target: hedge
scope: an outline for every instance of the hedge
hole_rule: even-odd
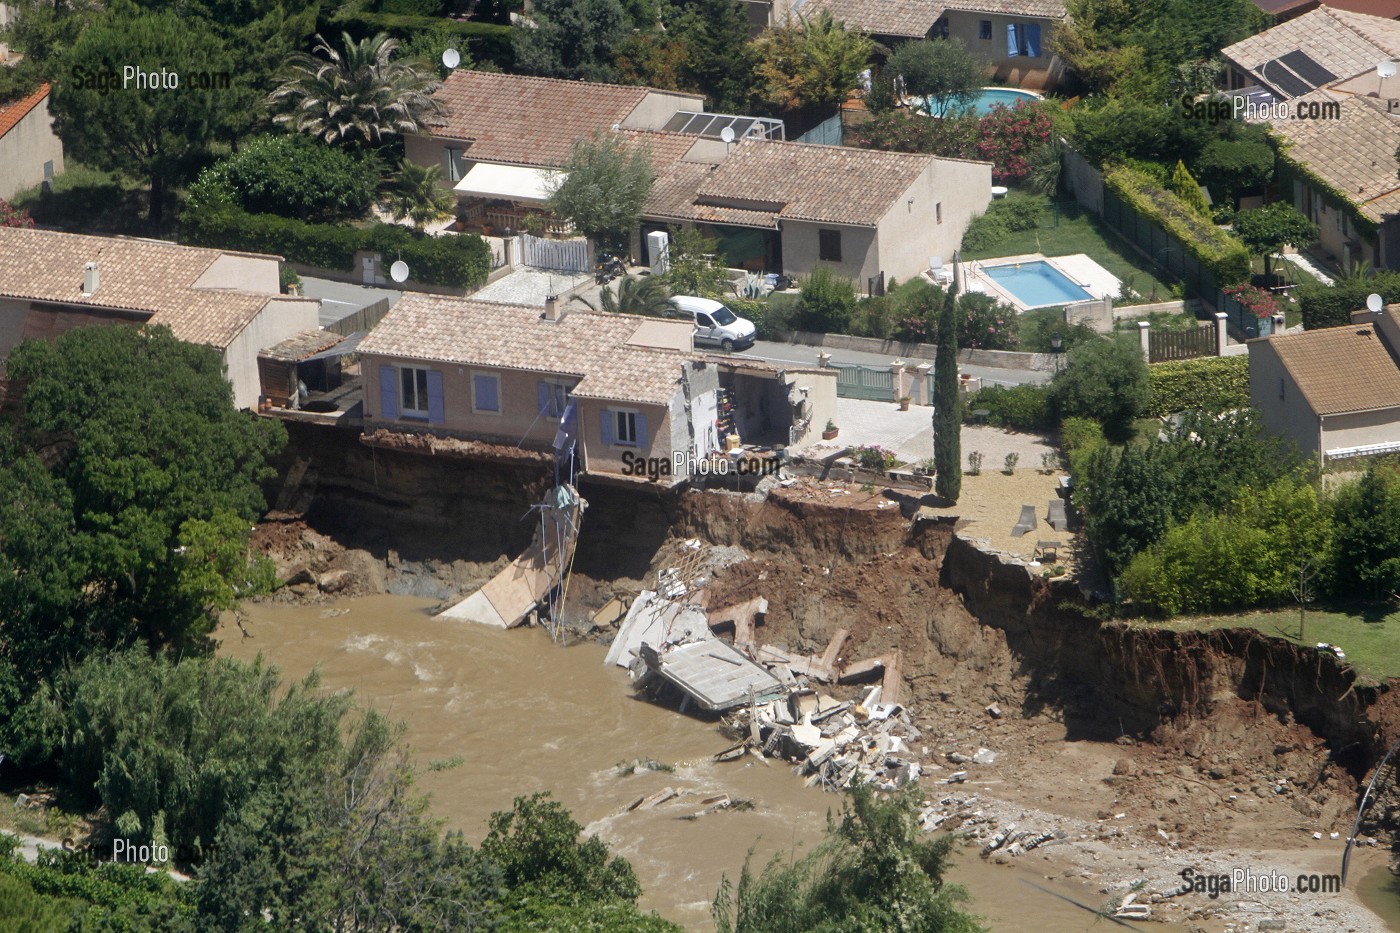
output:
[[[1191,211],[1181,199],[1144,172],[1122,165],[1115,165],[1105,169],[1104,178],[1105,185],[1138,213],[1160,226],[1175,238],[1185,250],[1211,272],[1219,288],[1248,281],[1251,273],[1251,257],[1245,245],[1232,235],[1215,226],[1210,220]]]
[[[462,37],[475,63],[489,62],[506,71],[513,65],[513,55],[510,26],[472,21],[462,22],[442,17],[348,9],[341,9],[331,19],[336,28],[369,35],[384,31],[401,41],[407,41],[417,34],[426,31],[446,32]]]
[[[1380,271],[1370,276],[1345,279],[1330,287],[1316,282],[1305,283],[1295,290],[1295,296],[1299,302],[1304,328],[1308,330],[1349,325],[1351,312],[1366,309],[1366,298],[1373,293],[1379,293],[1388,304],[1400,301],[1400,272]]]
[[[282,255],[290,262],[329,269],[353,271],[356,251],[371,250],[407,262],[415,282],[454,287],[474,287],[484,283],[491,269],[491,251],[479,236],[462,234],[438,237],[421,236],[405,227],[380,223],[367,228],[333,224],[313,224],[269,214],[251,214],[230,208],[212,211],[185,211],[181,218],[181,241],[194,245]]]
[[[1215,412],[1246,408],[1250,405],[1248,355],[1209,357],[1199,359],[1158,363],[1149,367],[1150,398],[1144,415],[1157,417],[1191,409]]]

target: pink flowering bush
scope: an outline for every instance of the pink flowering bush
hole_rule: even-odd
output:
[[[861,467],[872,470],[884,471],[894,467],[899,461],[895,453],[878,445],[860,445],[854,449],[853,454],[857,462]]]
[[[0,199],[0,227],[9,227],[34,228],[34,220],[26,211],[14,207],[5,200]]]
[[[1031,167],[1029,158],[1049,141],[1053,130],[1052,103],[1019,101],[1011,109],[999,104],[979,121],[975,148],[977,157],[993,162],[993,180],[999,184],[1017,184],[1029,174]]]
[[[1280,312],[1279,304],[1274,294],[1264,289],[1251,285],[1237,285],[1224,288],[1224,293],[1232,297],[1258,318],[1263,319],[1272,317]]]
[[[1008,350],[1016,349],[1019,345],[1019,318],[1014,308],[997,301],[989,294],[968,292],[960,296],[958,304],[961,318],[959,332],[959,347],[963,349]]]

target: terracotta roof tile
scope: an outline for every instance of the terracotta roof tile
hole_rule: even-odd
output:
[[[1320,415],[1339,414],[1400,406],[1400,368],[1372,325],[1352,325],[1266,338],[1314,412]]]
[[[1335,9],[1324,5],[1303,15],[1245,39],[1222,50],[1223,55],[1270,87],[1282,92],[1260,69],[1269,62],[1298,49],[1341,80],[1374,70],[1379,61],[1400,56],[1400,21]]]
[[[0,228],[0,296],[71,305],[150,313],[149,323],[168,325],[179,339],[225,348],[274,296],[230,289],[195,288],[195,283],[222,254],[219,250],[182,246],[150,240],[88,236],[36,229]],[[83,296],[83,272],[86,262],[98,262],[99,286],[95,294]]]
[[[628,341],[641,325],[655,326],[657,319],[570,309],[558,322],[545,321],[541,308],[426,295],[409,295],[402,298],[358,346],[362,354],[526,371],[581,378],[573,394],[583,397],[666,405],[678,389],[682,365],[692,354],[629,345]],[[678,321],[676,327],[690,328]]]
[[[1341,118],[1324,120],[1278,119],[1271,121],[1271,130],[1285,142],[1284,155],[1286,159],[1305,166],[1335,189],[1344,193],[1370,219],[1379,222],[1400,212],[1400,166],[1395,158],[1400,142],[1400,121],[1364,98],[1352,97],[1342,98],[1320,89],[1291,102],[1291,106],[1316,100],[1339,100]]]
[[[623,122],[641,104],[651,89],[472,71],[453,71],[434,96],[444,106],[444,114],[432,128],[433,135],[470,141],[466,158],[478,161],[553,167],[565,165],[574,142]]]
[[[982,13],[1060,20],[1067,16],[1063,0],[808,0],[797,9],[800,15],[807,16],[822,10],[829,10],[834,18],[848,28],[878,35],[919,38],[927,36],[937,21],[948,11]]]
[[[948,11],[975,12],[1049,19],[1064,19],[1068,14],[1063,0],[949,0],[944,5]]]
[[[297,362],[335,346],[346,339],[343,335],[328,330],[313,330],[296,334],[267,349],[261,351],[258,356],[283,362]]]
[[[0,104],[0,137],[4,136],[37,106],[46,99],[50,92],[50,85],[43,84],[27,97],[5,104]]]

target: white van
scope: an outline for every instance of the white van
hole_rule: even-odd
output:
[[[756,336],[756,327],[751,321],[738,316],[719,301],[693,296],[673,296],[670,301],[681,315],[693,318],[695,325],[694,340],[696,344],[713,345],[727,350],[743,350],[752,346]]]

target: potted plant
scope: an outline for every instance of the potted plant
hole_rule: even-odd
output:
[[[831,440],[836,438],[840,430],[832,419],[827,420],[822,436],[822,440]]]
[[[901,411],[908,411],[911,401],[911,397],[906,395],[898,398],[900,412]]]

